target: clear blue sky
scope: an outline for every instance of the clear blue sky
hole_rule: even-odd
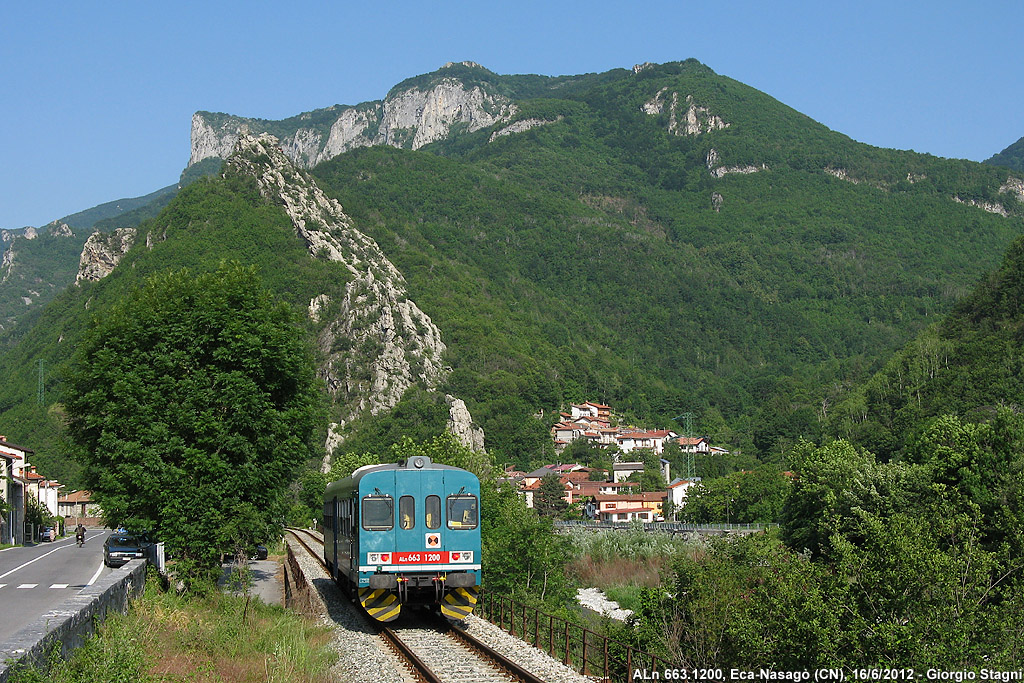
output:
[[[380,99],[399,80],[433,70],[448,61],[473,60],[499,73],[577,74],[694,57],[722,74],[757,88],[826,125],[864,143],[981,161],[1024,136],[1024,56],[1021,46],[1024,2],[789,1],[737,2],[726,0],[521,2],[306,2],[221,1],[123,2],[117,1],[0,2],[0,228],[35,226],[106,201],[142,195],[175,182],[189,157],[190,116],[198,109],[275,119],[326,106]]]

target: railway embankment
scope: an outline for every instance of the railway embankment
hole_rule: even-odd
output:
[[[319,611],[328,623],[337,626],[334,646],[340,658],[334,670],[337,680],[372,683],[409,680],[404,666],[395,655],[383,648],[377,627],[371,624],[352,602],[342,594],[311,551],[289,538],[286,579],[287,603],[296,609]],[[497,626],[472,614],[464,623],[462,630],[500,655],[531,672],[541,680],[553,683],[592,683],[593,679],[581,675],[532,645],[507,633]],[[472,664],[466,672],[465,656],[450,644],[431,648],[442,658],[434,664],[444,671],[447,680],[485,680],[485,665]],[[427,630],[420,625],[416,630],[426,637]]]

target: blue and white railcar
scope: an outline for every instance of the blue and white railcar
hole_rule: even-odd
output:
[[[390,621],[398,617],[402,604],[434,604],[451,620],[462,621],[472,612],[477,600],[481,580],[480,485],[477,476],[460,468],[432,463],[428,457],[418,456],[399,463],[361,467],[350,476],[327,485],[324,502],[324,556],[334,580],[361,603],[369,615],[380,621]]]

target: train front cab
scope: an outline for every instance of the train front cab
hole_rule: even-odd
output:
[[[370,616],[379,621],[390,621],[398,617],[403,604],[438,604],[443,615],[454,621],[461,621],[471,613],[477,601],[481,570],[480,557],[479,482],[475,476],[461,469],[431,464],[429,458],[417,457],[396,466],[370,469],[359,478],[354,503],[358,520],[354,530],[358,535],[358,546],[354,552],[359,564],[352,576],[355,580],[357,597]]]

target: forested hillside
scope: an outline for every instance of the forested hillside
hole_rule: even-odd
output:
[[[864,384],[836,409],[830,427],[834,434],[855,440],[887,459],[902,454],[911,435],[929,419],[944,414],[954,414],[973,422],[992,419],[999,407],[1007,406],[1019,411],[1024,402],[1024,240],[1019,239],[1011,245],[1001,265],[986,276],[972,293],[959,302],[945,319],[924,331],[887,362],[881,371]]]
[[[1024,138],[1022,138],[1008,147],[1001,152],[988,159],[985,163],[1008,167],[1018,171],[1024,171]]]
[[[451,371],[443,389],[466,400],[496,460],[525,465],[549,458],[552,415],[568,401],[594,400],[615,405],[628,420],[677,428],[674,417],[693,411],[697,428],[716,442],[778,461],[800,437],[819,437],[839,401],[926,326],[944,317],[1024,230],[1024,209],[1008,168],[870,147],[828,129],[766,95],[691,61],[574,77],[500,76],[479,67],[457,66],[405,82],[427,84],[445,76],[484,86],[516,103],[512,118],[471,133],[464,128],[419,150],[371,147],[346,152],[312,169],[313,176],[406,277],[409,294],[439,327]],[[74,468],[61,464],[57,369],[88,319],[149,274],[165,269],[212,270],[225,257],[258,266],[267,286],[292,305],[308,308],[312,297],[342,288],[350,275],[331,263],[307,257],[281,209],[268,204],[241,178],[204,180],[181,191],[157,217],[141,220],[140,242],[106,280],[72,289],[7,337],[0,365],[6,380],[0,392],[0,414],[12,439],[33,445],[49,476],[72,477]],[[439,397],[414,386],[392,411],[348,423],[344,450],[381,452],[401,434],[423,439],[443,430],[448,411]],[[36,405],[38,359],[48,368],[45,405]]]

